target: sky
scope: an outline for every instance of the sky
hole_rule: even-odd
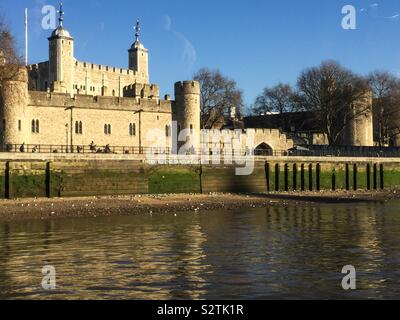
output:
[[[317,65],[326,60],[335,60],[363,76],[376,69],[386,70],[400,76],[400,1],[396,0],[278,0],[201,0],[197,1],[173,0],[84,0],[64,0],[64,25],[75,39],[75,56],[78,60],[119,67],[128,67],[128,50],[134,40],[134,25],[138,17],[141,22],[141,42],[150,50],[150,81],[160,85],[162,94],[173,94],[173,86],[176,81],[191,79],[194,73],[201,68],[219,69],[223,74],[234,79],[243,91],[246,105],[251,105],[264,88],[282,82],[293,84],[302,70]],[[58,6],[58,1],[48,0],[0,0],[0,9],[15,35],[22,56],[24,49],[24,8],[29,8],[29,63],[36,63],[48,60],[48,37],[52,31],[42,29],[42,7],[46,5]],[[356,10],[356,30],[346,30],[342,28],[342,8],[346,5],[353,5]]]

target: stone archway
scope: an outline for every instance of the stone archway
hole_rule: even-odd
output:
[[[265,143],[260,143],[255,149],[255,156],[272,156],[273,154],[273,150],[269,145]]]

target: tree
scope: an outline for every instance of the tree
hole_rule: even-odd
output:
[[[270,88],[268,87],[263,90],[263,93],[258,96],[252,108],[252,113],[255,114],[278,113],[280,114],[298,111],[297,94],[289,84],[284,84],[280,83],[275,86]]]
[[[16,48],[15,40],[6,23],[4,17],[0,15],[0,86],[7,80],[13,79],[17,75],[19,68],[22,64],[22,59],[18,55]]]
[[[211,70],[204,68],[198,71],[194,76],[195,80],[200,82],[201,86],[201,122],[202,128],[211,127],[221,119],[221,117],[227,117],[229,114],[232,108],[236,108],[236,112],[240,114],[243,107],[243,94],[241,90],[237,88],[237,83],[233,80],[224,76],[217,70]]]
[[[400,135],[400,125],[398,120],[400,116],[400,80],[388,72],[384,71],[374,71],[368,77],[370,86],[373,93],[374,128],[376,141],[378,142],[379,146],[386,146],[390,144],[390,141],[396,138]]]
[[[333,61],[324,62],[318,67],[311,68],[302,72],[298,80],[297,84],[299,92],[299,97],[304,110],[313,112],[320,123],[324,132],[327,136],[329,143],[334,146],[340,144],[345,130],[350,122],[369,111],[372,107],[365,103],[365,106],[354,109],[351,107],[357,102],[364,98],[369,89],[367,80],[361,77],[356,75],[336,62]]]

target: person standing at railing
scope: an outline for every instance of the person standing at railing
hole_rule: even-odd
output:
[[[111,153],[110,145],[108,143],[105,147],[105,153],[108,153],[106,154]]]
[[[92,141],[89,146],[91,152],[96,152],[96,144],[95,146],[94,141]]]
[[[22,153],[26,152],[25,151],[25,142],[22,142],[24,143],[20,146],[19,151]]]

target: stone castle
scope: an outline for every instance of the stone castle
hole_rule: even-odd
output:
[[[160,99],[159,86],[150,83],[149,70],[149,52],[140,41],[139,22],[136,26],[136,38],[128,52],[129,68],[125,69],[79,61],[74,56],[74,39],[63,25],[63,11],[60,9],[59,24],[49,38],[49,60],[42,63],[31,65],[21,70],[16,78],[5,83],[2,88],[0,104],[0,116],[2,120],[0,126],[1,137],[0,142],[2,146],[36,145],[41,146],[54,146],[54,153],[66,148],[73,152],[79,151],[78,146],[87,146],[93,142],[98,146],[113,146],[136,147],[141,151],[154,145],[155,140],[161,141],[166,150],[179,151],[174,147],[178,136],[183,130],[189,133],[182,140],[191,146],[191,150],[206,150],[207,153],[214,148],[224,149],[236,139],[237,130],[224,130],[225,138],[222,142],[202,134],[200,122],[200,84],[195,81],[184,81],[175,83],[175,101],[168,95]],[[243,136],[248,135],[251,128],[254,148],[264,150],[288,150],[295,145],[293,139],[279,128],[258,127],[241,127]],[[353,121],[346,132],[346,145],[373,146],[372,114],[367,113]],[[324,138],[316,132],[313,142],[324,143]],[[240,142],[241,152],[246,152],[245,142]],[[218,135],[217,129],[211,132],[211,136]],[[372,103],[372,98],[361,103]],[[155,137],[153,132],[158,132],[159,136]]]

